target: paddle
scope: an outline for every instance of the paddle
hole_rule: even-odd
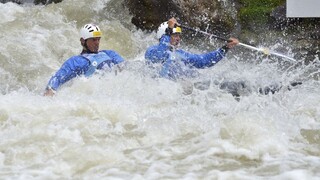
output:
[[[267,48],[259,48],[243,43],[239,42],[239,46],[240,45],[246,48],[257,51],[264,53],[266,55],[274,55],[288,59],[292,61],[296,62],[296,60],[292,58],[276,52],[271,51]],[[229,40],[223,37],[218,36],[201,30],[192,28],[185,25],[181,25],[181,27],[185,28],[185,29],[200,33],[209,36],[211,39],[212,37],[218,39],[228,42],[229,42]]]

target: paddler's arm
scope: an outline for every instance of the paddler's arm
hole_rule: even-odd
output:
[[[81,75],[82,74],[87,70],[86,68],[88,67],[89,63],[86,59],[81,56],[73,56],[67,60],[49,81],[44,93],[44,96],[52,96],[54,95],[56,90],[63,84],[77,76]]]
[[[223,59],[229,49],[232,48],[238,44],[239,42],[238,40],[234,38],[230,38],[225,46],[223,46],[223,47],[211,52],[203,54],[194,54],[186,52],[182,50],[177,50],[185,57],[183,60],[185,63],[193,66],[197,68],[205,68],[213,66]]]

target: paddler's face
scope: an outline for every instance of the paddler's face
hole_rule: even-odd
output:
[[[97,52],[99,51],[100,37],[94,37],[96,38],[91,38],[87,39],[87,43],[86,41],[88,49],[92,52]]]
[[[180,33],[173,33],[175,34],[171,34],[170,39],[170,44],[174,46],[178,46],[179,45],[181,40],[180,35]]]

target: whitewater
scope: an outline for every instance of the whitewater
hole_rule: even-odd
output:
[[[287,179],[300,180],[320,179],[320,105],[319,60],[315,59],[312,63],[307,64],[300,58],[296,62],[284,60],[280,57],[267,56],[239,47],[232,49],[224,59],[212,68],[198,70],[202,75],[197,81],[208,80],[212,82],[208,89],[202,90],[194,88],[191,94],[185,95],[182,84],[154,77],[154,72],[145,65],[144,53],[148,47],[157,43],[156,33],[139,30],[130,21],[131,16],[118,0],[65,0],[61,3],[38,7],[32,4],[19,5],[12,3],[0,4],[0,137],[0,179],[233,179]],[[43,93],[49,79],[69,57],[80,53],[79,29],[86,23],[97,23],[103,32],[99,49],[111,49],[116,51],[127,60],[126,68],[121,72],[110,72],[94,76],[90,78],[78,77],[62,86],[54,97],[44,97]],[[274,94],[262,95],[256,91],[244,92],[239,100],[219,88],[218,84],[224,80],[235,81],[245,81],[253,88],[280,82],[285,87],[291,82],[302,81],[302,85],[290,88],[284,88]],[[182,43],[183,48],[198,53],[221,47],[221,42],[203,38],[190,44]],[[289,48],[290,40],[285,37],[277,37],[279,41],[272,41],[276,37],[268,39],[264,45],[276,51],[278,47],[285,48],[284,54],[291,57],[295,55]]]

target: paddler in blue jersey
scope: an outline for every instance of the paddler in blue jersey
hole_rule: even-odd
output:
[[[103,50],[99,51],[100,40],[102,33],[100,29],[97,25],[91,24],[85,24],[80,31],[80,41],[83,49],[80,55],[73,56],[64,62],[60,69],[52,76],[47,85],[44,95],[47,96],[53,96],[60,86],[75,77],[83,75],[87,77],[91,76],[96,70],[111,69],[115,66],[119,67],[120,63],[124,62],[124,60],[119,54],[112,50]]]
[[[229,39],[227,44],[220,48],[214,51],[208,53],[202,54],[194,54],[190,53],[178,48],[180,44],[182,30],[175,18],[171,18],[166,22],[162,23],[159,27],[157,33],[157,38],[159,38],[159,44],[152,46],[148,48],[145,54],[146,59],[148,64],[153,64],[158,63],[162,64],[159,74],[161,78],[162,77],[170,79],[175,81],[181,79],[185,79],[199,76],[195,68],[203,69],[204,68],[212,67],[222,59],[223,59],[229,49],[233,47],[239,43],[238,39],[232,38]]]

